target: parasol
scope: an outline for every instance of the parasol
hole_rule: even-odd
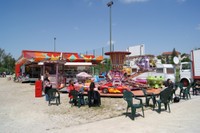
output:
[[[92,75],[89,74],[85,72],[81,72],[75,76],[78,78],[92,78]]]

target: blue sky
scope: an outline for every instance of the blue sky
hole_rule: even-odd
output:
[[[56,37],[56,51],[65,52],[76,52],[81,53],[95,49],[100,49],[103,47],[109,47],[109,21],[109,9],[106,4],[111,0],[0,0],[0,47],[17,59],[21,54],[21,50],[37,50],[54,51],[54,37]],[[115,50],[123,51],[130,46],[141,44],[145,44],[145,53],[157,55],[162,54],[162,52],[171,51],[175,48],[178,51],[182,53],[189,53],[192,49],[200,47],[200,19],[199,15],[200,11],[200,0],[113,0],[114,3],[112,7],[112,40],[115,46]]]

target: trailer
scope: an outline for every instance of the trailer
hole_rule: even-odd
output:
[[[200,80],[200,49],[196,49],[198,50],[192,50],[190,56],[191,62],[181,62],[180,67],[180,82],[183,83],[184,86],[188,86],[189,84],[194,82],[198,80]]]

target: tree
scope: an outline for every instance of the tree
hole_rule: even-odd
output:
[[[181,62],[190,62],[191,61],[188,54],[184,53],[182,54],[181,55]]]
[[[5,51],[4,50],[0,48],[0,67],[2,67],[2,65],[3,59],[5,55]]]
[[[0,72],[5,72],[3,71],[10,72],[14,72],[15,62],[15,60],[10,53],[8,54],[5,53],[5,50],[4,50],[0,48]]]
[[[169,62],[171,63],[169,64],[174,64],[174,60],[173,62],[174,57],[177,57],[178,55],[177,50],[176,52],[175,47],[172,52],[171,59]]]
[[[103,63],[97,64],[99,65],[94,66],[94,70],[95,74],[100,74],[102,72],[109,72],[107,71],[111,70],[111,63],[110,59],[106,58],[105,57],[103,61],[101,62]]]
[[[162,64],[165,64],[166,63],[165,60],[164,60],[162,55],[158,55],[157,58],[158,59],[160,59]]]

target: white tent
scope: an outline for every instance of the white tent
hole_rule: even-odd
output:
[[[75,76],[78,78],[92,78],[92,75],[89,74],[85,72],[81,72]]]

